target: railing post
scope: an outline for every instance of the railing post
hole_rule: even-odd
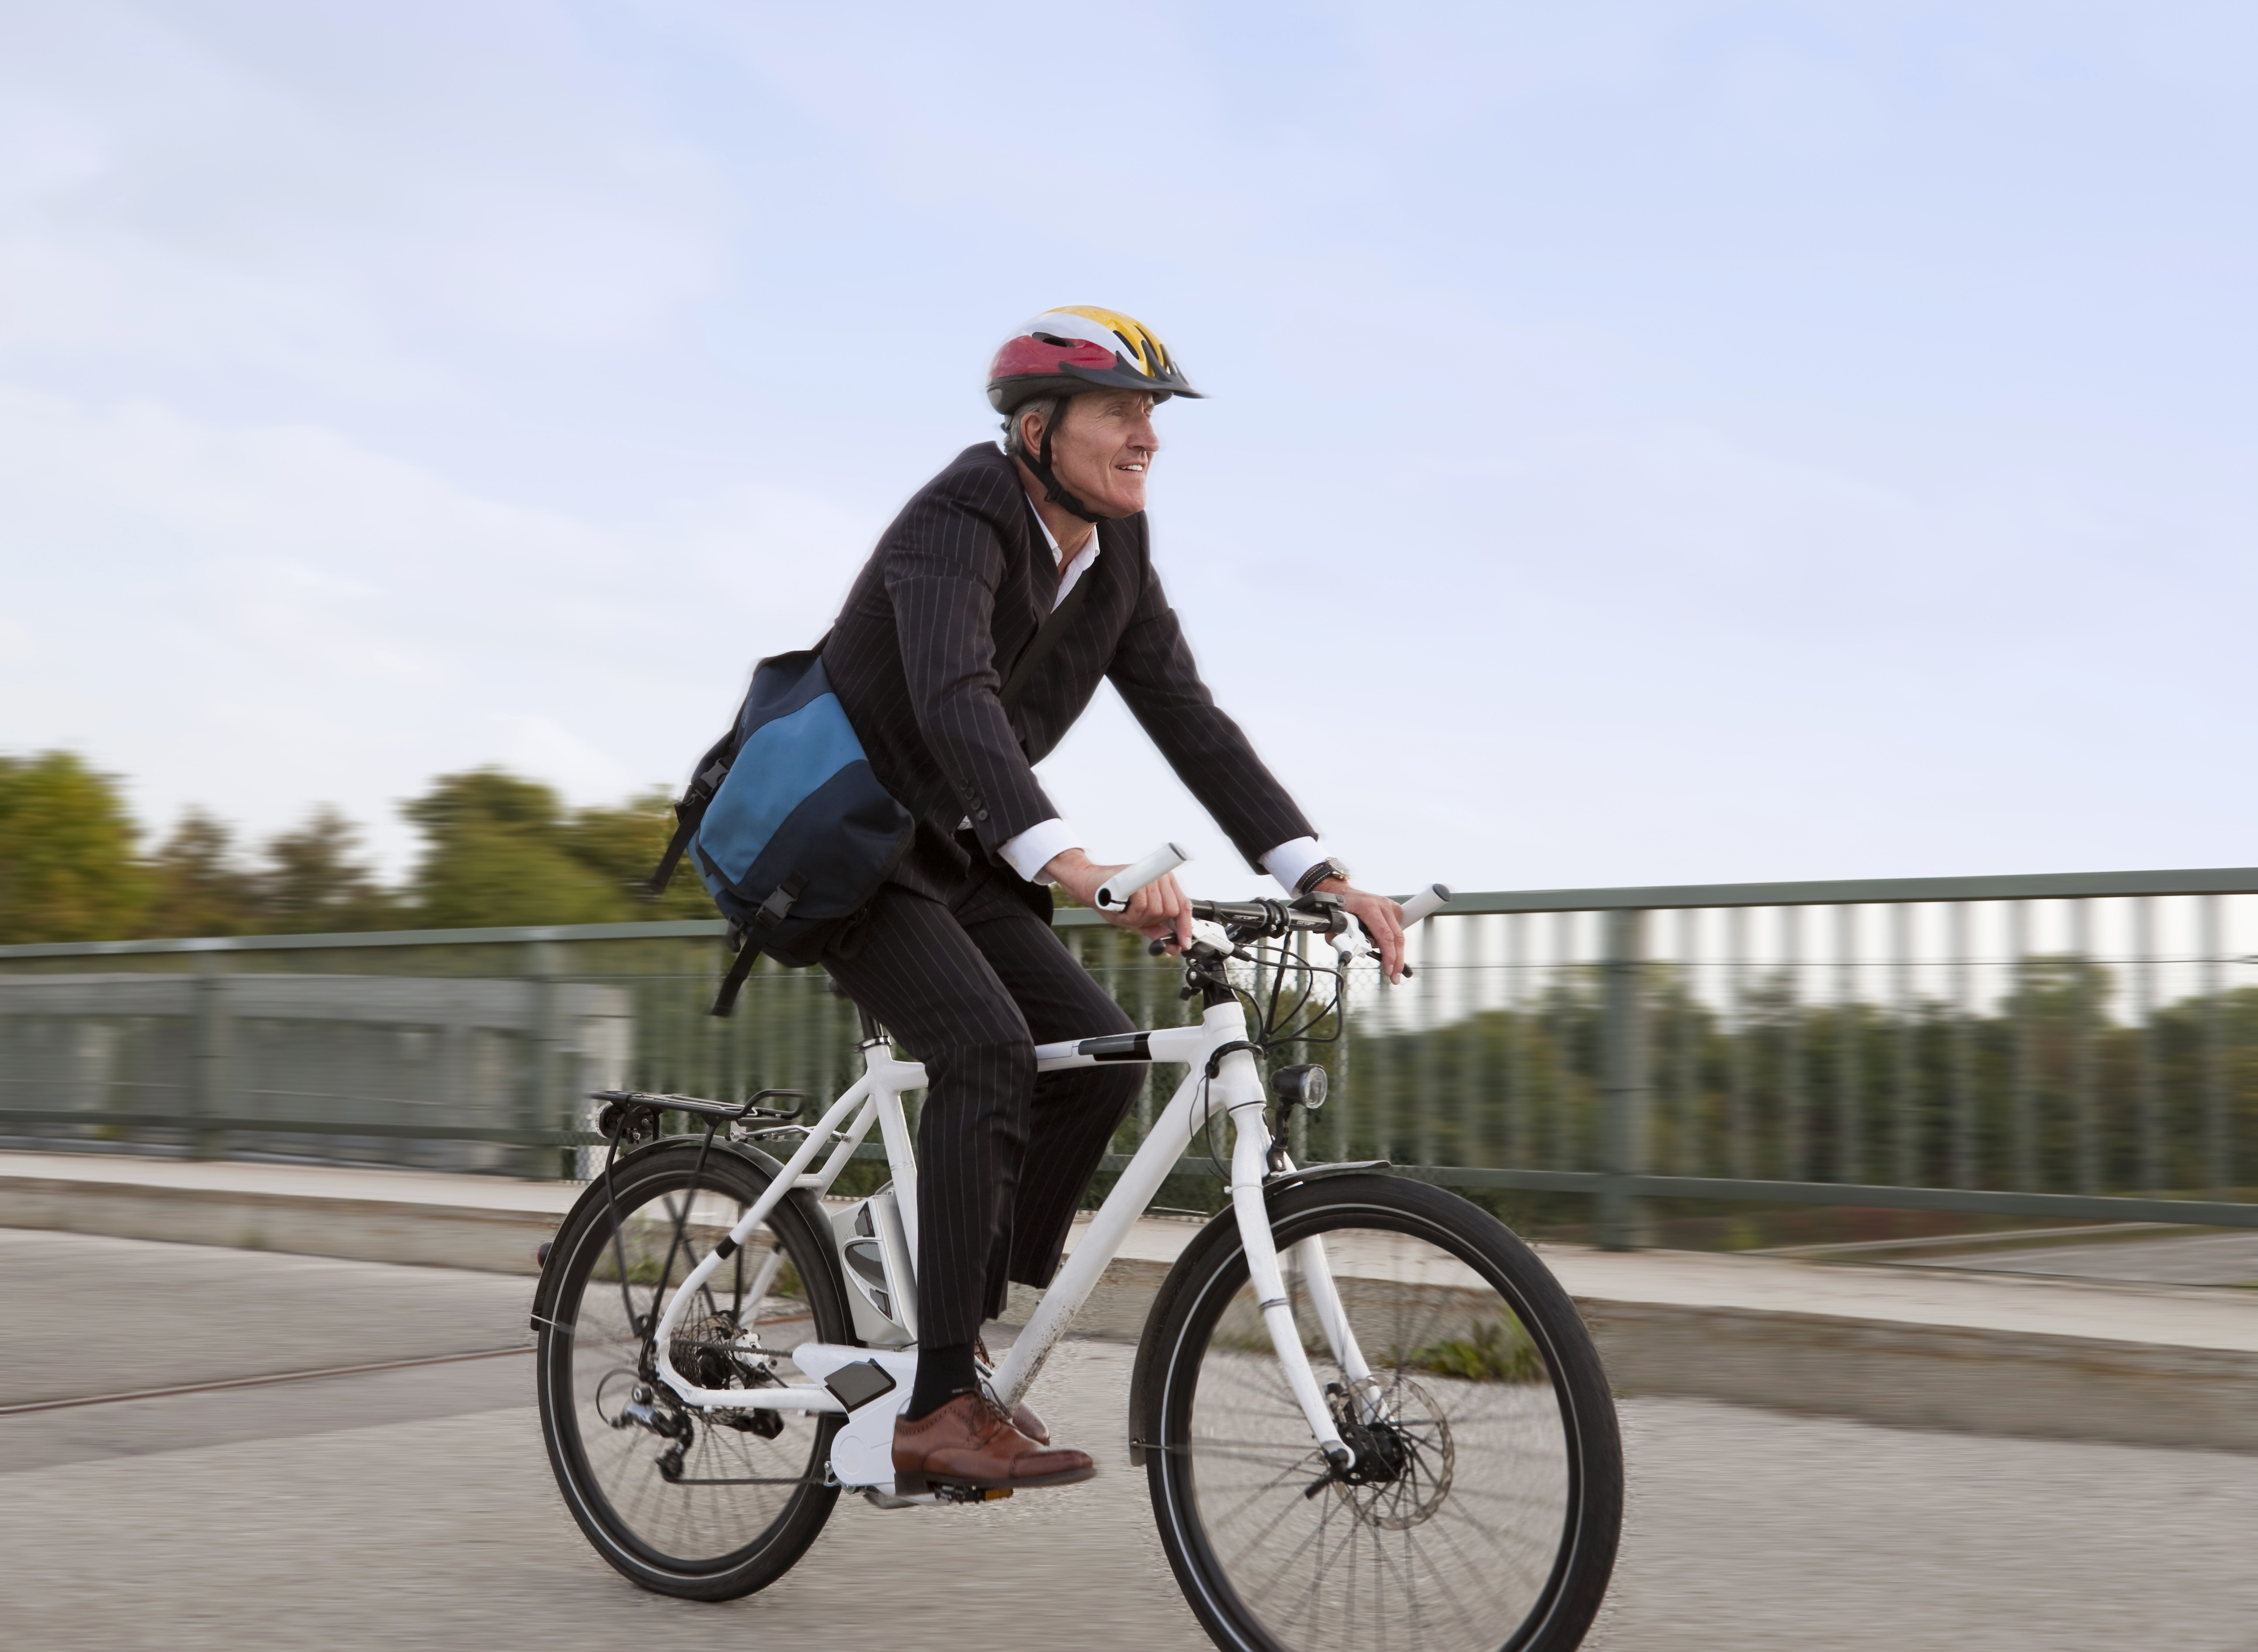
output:
[[[2228,1103],[2223,905],[2219,895],[2201,897],[2199,947],[2202,961],[2203,1032],[2203,1118],[2202,1130],[2204,1186],[2210,1199],[2231,1199],[2234,1181]]]
[[[568,1094],[564,1046],[565,1030],[559,977],[563,964],[560,947],[551,939],[534,940],[527,948],[528,972],[535,989],[529,1088],[520,1113],[521,1127],[530,1130],[572,1129],[577,1122],[578,1098]],[[570,1148],[562,1155],[529,1145],[522,1151],[521,1161],[531,1176],[544,1180],[558,1175],[559,1158],[564,1157],[569,1175]]]
[[[207,947],[195,954],[195,1044],[196,1056],[195,1110],[198,1121],[189,1132],[188,1152],[193,1159],[209,1159],[218,1156],[224,1133],[209,1122],[227,1117],[232,1111],[234,1026],[229,1000],[231,959],[217,947]]]
[[[1646,912],[1634,909],[1616,909],[1606,912],[1603,978],[1601,1075],[1603,1112],[1602,1169],[1608,1178],[1600,1195],[1599,1237],[1605,1249],[1630,1249],[1647,1242],[1644,1202],[1633,1196],[1622,1179],[1642,1173],[1646,1170],[1651,1096],[1644,1020],[1644,934]]]

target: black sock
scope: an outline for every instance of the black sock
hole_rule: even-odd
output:
[[[920,1347],[912,1399],[905,1416],[912,1421],[923,1418],[962,1393],[976,1388],[978,1380],[972,1343]]]

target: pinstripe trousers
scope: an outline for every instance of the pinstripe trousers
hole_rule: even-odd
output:
[[[1132,1022],[1004,878],[976,861],[956,897],[946,903],[891,883],[876,897],[847,956],[825,955],[822,964],[841,987],[927,1067],[928,1086],[919,1129],[919,1227],[916,1265],[920,1338],[930,1346],[967,1344],[1005,1307],[1009,1280],[1046,1286],[1057,1269],[1075,1209],[1143,1078],[1143,1067],[1099,1067],[1037,1076],[1032,1051],[1035,1043],[1132,1031]]]

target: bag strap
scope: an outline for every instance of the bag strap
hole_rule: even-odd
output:
[[[708,1014],[719,1017],[728,1017],[753,965],[764,948],[768,934],[782,923],[810,882],[805,873],[795,871],[785,879],[754,914],[750,929],[732,925],[733,937],[738,943],[736,955],[721,986]]]
[[[701,759],[699,769],[683,795],[672,806],[678,822],[657,867],[643,888],[643,894],[653,900],[664,892],[716,790],[729,770],[735,754],[735,730]]]

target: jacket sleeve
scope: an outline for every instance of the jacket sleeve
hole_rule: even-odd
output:
[[[1002,707],[992,626],[995,596],[1005,564],[1003,542],[994,522],[961,503],[936,500],[889,553],[884,578],[894,616],[905,677],[920,731],[954,797],[907,800],[948,829],[969,816],[978,840],[992,854],[1009,839],[1059,812],[1044,793]]]
[[[1293,839],[1316,836],[1315,830],[1258,755],[1236,722],[1218,708],[1199,675],[1176,616],[1166,599],[1148,557],[1140,557],[1142,586],[1130,620],[1107,673],[1130,709],[1182,781],[1219,824],[1253,869],[1262,871],[1261,856]]]

